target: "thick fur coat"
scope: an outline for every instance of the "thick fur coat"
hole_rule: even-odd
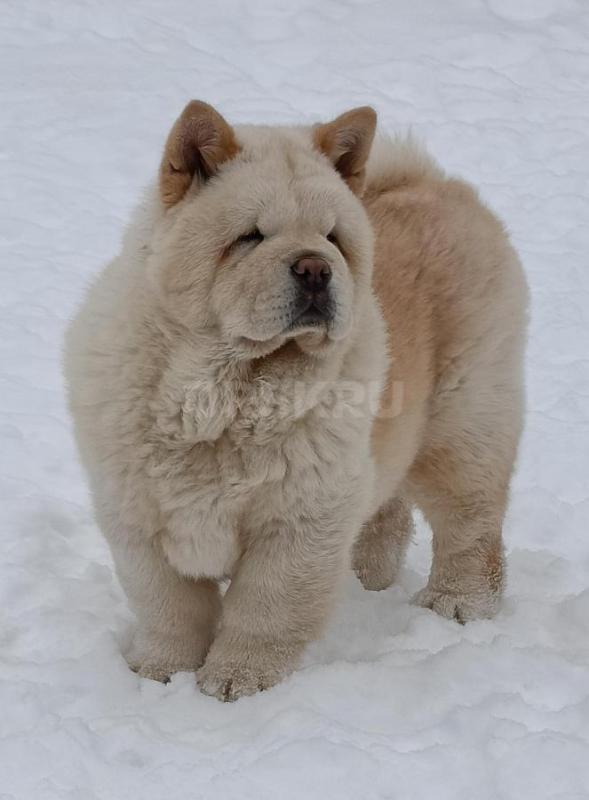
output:
[[[140,674],[163,680],[177,670],[196,670],[202,690],[225,700],[272,686],[293,670],[305,644],[318,634],[350,561],[366,588],[383,589],[394,580],[411,533],[411,506],[417,503],[431,524],[434,540],[432,576],[416,601],[458,621],[494,613],[501,593],[503,560],[501,530],[522,421],[522,371],[526,294],[522,271],[502,227],[466,184],[450,179],[413,143],[373,138],[376,120],[371,108],[356,109],[315,128],[232,127],[209,105],[192,101],[173,127],[165,148],[158,184],[148,192],[125,236],[121,253],[96,280],[66,338],[66,372],[80,453],[90,481],[98,522],[110,545],[119,577],[138,621],[128,661]],[[230,586],[222,598],[219,583],[230,578]]]

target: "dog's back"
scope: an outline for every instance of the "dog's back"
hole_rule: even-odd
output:
[[[395,497],[418,502],[434,527],[448,528],[448,517],[459,518],[484,508],[492,529],[503,516],[510,478],[522,424],[523,388],[523,353],[527,292],[522,270],[501,223],[480,201],[475,191],[464,182],[446,177],[429,156],[410,140],[400,141],[383,138],[376,143],[369,164],[364,202],[375,231],[374,287],[389,331],[390,365],[381,414],[373,426],[373,450],[378,469],[377,504],[381,507]],[[450,544],[441,547],[469,550],[468,532],[454,520]],[[499,534],[495,545],[483,556],[495,571],[500,570],[501,548]],[[478,602],[478,610],[494,605],[490,594]]]

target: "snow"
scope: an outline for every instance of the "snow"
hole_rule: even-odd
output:
[[[589,149],[589,6],[585,0],[334,0],[117,2],[113,0],[4,0],[0,36],[1,121],[0,244],[3,253],[0,277],[0,800],[189,800],[362,799],[392,798],[576,800],[589,797],[589,394]],[[94,519],[71,437],[60,373],[62,333],[92,275],[116,252],[121,231],[141,187],[154,172],[169,125],[190,96],[214,102],[230,120],[284,123],[324,119],[354,105],[373,103],[385,128],[416,131],[446,167],[474,181],[509,225],[532,286],[532,310],[528,364],[528,417],[506,530],[509,564],[508,591],[498,618],[461,627],[407,602],[426,580],[431,544],[422,524],[397,587],[369,594],[350,576],[331,626],[290,680],[268,692],[226,706],[198,693],[192,675],[180,674],[167,686],[136,678],[119,655],[131,619]]]

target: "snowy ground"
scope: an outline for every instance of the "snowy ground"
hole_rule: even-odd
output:
[[[0,411],[0,800],[276,800],[459,799],[570,800],[589,797],[589,148],[589,6],[586,0],[331,0],[121,2],[3,0],[0,27],[0,249]],[[167,686],[139,679],[126,668],[119,651],[129,620],[124,598],[112,575],[109,554],[94,524],[65,409],[58,359],[63,330],[90,278],[113,252],[140,187],[154,171],[168,126],[189,97],[206,98],[233,120],[288,122],[325,118],[356,104],[373,103],[388,129],[414,128],[446,166],[474,181],[507,222],[526,266],[533,294],[528,368],[529,414],[507,527],[510,584],[498,619],[462,627],[407,604],[410,595],[425,582],[429,557],[428,533],[421,529],[397,588],[365,594],[351,576],[332,626],[291,680],[267,693],[226,706],[197,692],[192,675],[180,674]]]

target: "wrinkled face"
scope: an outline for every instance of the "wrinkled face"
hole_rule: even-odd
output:
[[[237,132],[238,153],[221,165],[207,181],[193,181],[182,199],[169,212],[168,229],[160,244],[161,284],[169,310],[191,330],[214,330],[229,349],[243,357],[254,357],[271,352],[292,338],[305,350],[317,352],[347,338],[353,328],[355,316],[370,283],[372,246],[371,230],[361,203],[328,159],[314,147],[309,131],[247,128]]]

